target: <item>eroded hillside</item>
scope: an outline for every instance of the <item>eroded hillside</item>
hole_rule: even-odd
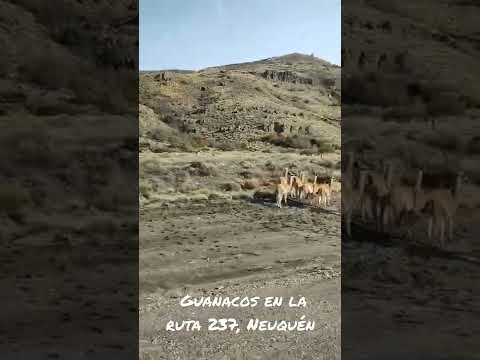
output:
[[[142,144],[158,151],[164,151],[179,144],[172,144],[172,132],[182,136],[189,135],[195,145],[217,148],[264,150],[275,145],[300,149],[322,148],[327,143],[335,149],[340,143],[340,67],[311,56],[291,54],[281,57],[271,58],[250,63],[238,64],[209,68],[195,72],[166,71],[142,73],[140,79],[140,94],[141,114],[148,114],[149,119],[156,117],[155,121],[141,120],[141,128]],[[290,144],[286,137],[298,139]],[[294,142],[304,142],[303,146]]]

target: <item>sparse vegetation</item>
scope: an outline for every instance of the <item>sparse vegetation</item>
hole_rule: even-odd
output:
[[[339,119],[339,106],[325,105],[328,91],[319,92],[317,87],[292,82],[296,77],[309,79],[319,77],[318,85],[335,87],[339,79],[339,69],[330,69],[324,75],[324,63],[308,57],[308,62],[299,66],[295,61],[289,60],[292,71],[274,70],[269,74],[276,79],[264,79],[264,63],[238,64],[227,71],[223,69],[194,72],[146,72],[140,74],[140,141],[142,151],[140,155],[140,198],[142,206],[160,201],[192,201],[250,199],[252,192],[263,188],[271,190],[283,165],[288,163],[292,171],[322,172],[327,168],[332,169],[339,156],[334,152],[339,148],[340,134],[339,127],[332,125],[332,119]],[[320,160],[318,154],[324,154],[330,158]],[[292,95],[291,88],[302,97]],[[323,113],[330,120],[324,122]],[[267,164],[259,159],[270,159]],[[322,81],[332,76],[336,79]],[[170,157],[169,152],[176,153]]]
[[[303,153],[308,154],[318,154],[331,152],[335,150],[334,145],[326,141],[311,137],[298,135],[288,136],[284,136],[276,134],[269,134],[262,139],[274,145],[283,147],[303,150]]]
[[[198,176],[206,177],[207,176],[213,176],[217,175],[217,172],[214,166],[208,165],[202,162],[192,162],[189,166],[190,170],[190,174]]]

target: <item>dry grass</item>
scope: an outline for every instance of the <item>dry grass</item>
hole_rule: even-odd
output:
[[[210,140],[208,143],[210,147],[224,151],[232,151],[241,149],[246,150],[248,150],[248,143],[243,141],[226,141]]]
[[[249,152],[227,152],[215,151],[210,153],[190,154],[185,153],[165,154],[140,154],[140,177],[139,181],[140,201],[142,205],[176,201],[194,201],[248,199],[253,196],[253,191],[261,189],[269,189],[273,191],[274,185],[287,166],[292,174],[298,174],[302,171],[307,172],[312,180],[314,173],[320,176],[334,174],[338,179],[340,175],[338,168],[340,162],[337,155],[328,155],[332,158],[321,159],[314,157],[291,153],[285,154],[268,154]]]

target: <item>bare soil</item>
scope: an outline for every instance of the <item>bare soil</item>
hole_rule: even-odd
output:
[[[293,203],[287,208],[277,209],[272,202],[255,202],[246,200],[172,203],[146,209],[141,212],[140,243],[140,352],[143,359],[339,359],[340,345],[340,217],[337,198],[331,208],[325,210],[299,206]],[[229,332],[208,332],[205,327],[199,332],[166,332],[165,327],[168,320],[198,319],[205,323],[208,318],[233,317],[239,320],[244,329],[249,318],[297,320],[303,315],[316,322],[315,330],[310,332],[248,332],[244,330],[234,336]],[[262,306],[253,308],[181,308],[178,301],[186,294],[193,296],[281,296],[286,298],[304,296],[307,300],[307,308],[267,308]]]

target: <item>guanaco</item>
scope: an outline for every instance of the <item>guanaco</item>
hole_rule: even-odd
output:
[[[342,184],[341,209],[341,214],[344,220],[348,236],[351,236],[351,218],[353,214],[354,205],[355,202],[353,198],[354,196],[354,179],[353,175],[354,165],[354,156],[353,152],[347,152],[347,164],[344,172],[342,178]]]
[[[323,190],[320,189],[318,192],[313,194],[313,201],[312,201],[314,205],[316,205],[320,207],[322,206],[322,202],[324,204],[325,195],[323,194]]]
[[[343,187],[353,187],[353,177],[354,157],[354,153],[349,151],[348,155],[348,159],[346,168],[344,174],[342,175],[342,179]]]
[[[417,180],[415,186],[410,186],[399,183],[391,184],[392,181],[391,176],[389,180],[389,185],[391,188],[387,196],[383,200],[383,225],[385,229],[391,226],[394,222],[399,225],[403,223],[406,215],[411,212],[416,210],[421,187],[422,170],[420,170],[417,176]]]
[[[282,206],[282,201],[284,201],[286,206],[288,205],[287,201],[288,195],[290,192],[292,185],[294,176],[291,176],[290,179],[289,183],[283,183],[277,184],[276,195],[277,200],[276,203],[279,208],[283,207]]]
[[[445,209],[441,206],[439,202],[434,199],[428,199],[422,211],[423,214],[427,213],[427,233],[428,239],[431,243],[433,238],[438,232],[440,247],[443,248],[444,244],[445,233],[447,214],[445,213]]]
[[[444,243],[444,235],[446,230],[447,240],[451,241],[453,239],[454,225],[454,220],[458,207],[458,198],[461,185],[461,178],[462,174],[458,172],[453,189],[446,188],[438,189],[434,189],[426,192],[421,189],[421,186],[417,194],[416,204],[418,209],[423,208],[426,206],[429,207],[428,227],[427,231],[429,240],[432,240],[434,230],[436,227],[440,234],[440,243],[442,247]]]
[[[304,174],[302,173],[300,173],[300,178],[296,176],[295,177],[293,185],[291,191],[294,197],[296,198],[300,198],[300,192],[302,187],[304,183]]]
[[[384,213],[385,199],[389,194],[391,189],[392,183],[393,165],[391,164],[384,164],[382,175],[375,172],[369,172],[367,176],[367,183],[365,189],[361,207],[362,218],[365,222],[367,219],[376,221],[377,230],[381,230],[383,211]]]
[[[288,168],[283,169],[285,170],[285,174],[284,176],[280,177],[280,183],[288,184]]]
[[[296,195],[297,191],[296,191],[298,184],[298,177],[296,176],[292,176],[293,178],[292,185],[290,189],[290,196],[294,197],[295,199]]]
[[[317,183],[317,178],[318,178],[316,174],[315,173],[313,184],[313,192],[316,193],[318,192],[319,186],[320,184]]]
[[[351,236],[351,225],[353,213],[358,207],[363,194],[365,183],[366,175],[366,171],[360,171],[358,188],[354,188],[352,183],[352,186],[344,187],[342,195],[342,214],[344,218],[347,234],[349,236]]]
[[[331,202],[332,186],[333,181],[333,177],[331,177],[329,183],[327,184],[319,184],[316,190],[316,191],[320,196],[319,203],[321,200],[324,204],[324,206],[329,206]]]
[[[332,192],[339,193],[341,192],[341,181],[336,181],[332,176],[331,181],[331,185],[330,185]]]
[[[314,194],[314,184],[307,181],[303,181],[303,185],[300,188],[300,200],[307,200],[310,195]]]
[[[319,189],[317,193],[319,197],[319,205],[321,201],[325,207],[330,205],[331,199],[331,192],[330,188],[328,184],[321,184]]]
[[[327,186],[327,192],[326,197],[328,207],[331,203],[332,194],[333,190],[332,189],[334,181],[333,176],[330,176],[330,179],[328,184],[326,184]]]
[[[317,176],[316,174],[314,179],[313,186],[313,201],[314,205],[315,203],[319,206],[323,205],[326,206],[329,204],[330,200],[331,190],[330,188],[331,184],[318,184],[317,181]]]

